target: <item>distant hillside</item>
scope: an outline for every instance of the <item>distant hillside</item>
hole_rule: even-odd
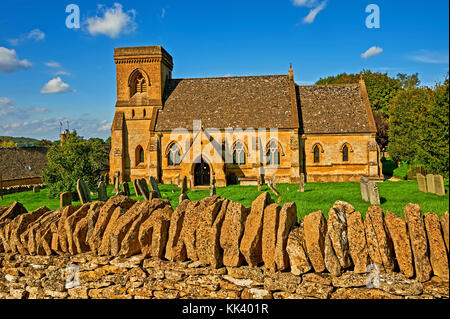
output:
[[[39,140],[31,138],[21,137],[20,137],[0,136],[0,139],[6,142],[13,141],[13,142],[18,144],[19,147],[30,147],[37,146],[37,142],[38,144]]]

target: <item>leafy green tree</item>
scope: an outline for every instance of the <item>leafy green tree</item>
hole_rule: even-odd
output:
[[[76,192],[76,183],[78,179],[83,179],[91,190],[96,189],[100,176],[101,169],[108,160],[108,155],[104,147],[100,147],[102,143],[97,140],[86,141],[75,132],[71,133],[66,133],[61,143],[54,143],[47,153],[48,162],[47,166],[42,173],[42,178],[45,184],[48,185],[50,197],[58,197],[61,192],[69,191]]]
[[[49,140],[44,139],[39,141],[38,140],[37,146],[40,147],[50,147],[54,144]]]
[[[401,73],[398,73],[397,75],[397,79],[399,80],[403,89],[418,87],[420,83],[418,73],[413,74],[409,75]]]

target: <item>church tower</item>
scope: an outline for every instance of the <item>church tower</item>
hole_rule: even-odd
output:
[[[120,182],[138,178],[146,178],[153,173],[152,170],[156,170],[154,163],[158,159],[150,159],[151,155],[155,154],[158,146],[158,137],[153,135],[157,112],[162,108],[164,91],[167,81],[171,79],[173,67],[173,58],[160,46],[147,46],[143,47],[136,47],[116,48],[114,58],[116,65],[117,87],[117,97],[116,110],[111,132],[110,177],[112,178],[116,172],[120,172]]]

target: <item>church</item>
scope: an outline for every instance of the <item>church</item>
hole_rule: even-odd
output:
[[[301,176],[305,176],[306,182],[334,182],[359,181],[363,175],[373,180],[381,180],[380,151],[375,139],[376,128],[364,81],[353,84],[300,86],[295,83],[292,66],[287,74],[277,75],[173,79],[172,72],[174,65],[172,56],[160,46],[114,48],[117,79],[117,99],[111,131],[110,178],[119,172],[121,182],[154,176],[159,183],[180,185],[186,175],[189,188],[200,188],[210,185],[212,178],[219,187],[233,184],[256,185],[258,179],[276,178],[277,183],[299,183]]]

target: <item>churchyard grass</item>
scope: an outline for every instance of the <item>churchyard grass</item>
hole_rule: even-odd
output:
[[[329,210],[336,200],[342,200],[350,203],[365,216],[367,209],[371,204],[361,200],[359,183],[345,182],[347,183],[306,183],[304,193],[298,193],[298,184],[277,184],[276,188],[281,196],[280,205],[292,201],[296,202],[299,218],[314,211],[321,210],[326,217]],[[418,192],[417,181],[388,181],[377,183],[379,189],[381,204],[384,211],[388,210],[403,217],[403,209],[409,203],[416,203],[420,205],[423,213],[432,212],[440,215],[449,210],[449,181],[445,179],[446,196],[440,196],[433,194]],[[49,199],[47,188],[38,193],[28,192],[5,195],[4,200],[0,200],[0,206],[6,206],[16,201],[21,202],[29,212],[45,205],[52,210],[59,208],[59,199]],[[246,186],[233,185],[226,187],[217,187],[217,195],[240,203],[247,207],[251,206],[252,201],[260,194],[255,186]],[[163,185],[159,185],[162,197],[169,200],[175,209],[180,195],[180,188],[173,185]],[[199,200],[209,195],[209,189],[188,191],[187,194],[191,200]],[[262,185],[262,191],[268,191],[276,203],[278,199],[266,185]],[[142,201],[143,197],[136,197],[132,184],[130,183],[131,198]],[[108,196],[112,196],[113,185],[108,185]],[[97,193],[91,196],[93,201],[97,201]],[[80,205],[80,202],[73,202],[73,205]]]

